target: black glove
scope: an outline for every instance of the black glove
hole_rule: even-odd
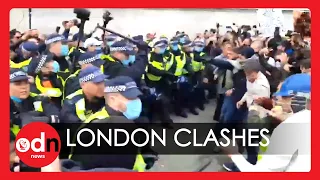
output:
[[[149,47],[149,45],[145,42],[142,41],[138,43],[137,46],[137,47],[139,50],[148,51]]]
[[[143,86],[142,85],[141,90],[144,96],[145,94],[146,96],[150,95],[150,88],[146,86]]]
[[[177,77],[172,73],[170,72],[166,72],[165,76],[170,80],[174,81]]]
[[[208,62],[212,60],[213,58],[210,56],[201,56],[202,63],[203,62]]]

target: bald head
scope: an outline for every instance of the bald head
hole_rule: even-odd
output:
[[[253,48],[256,53],[260,51],[263,47],[263,41],[259,40],[256,40],[252,42],[251,46],[252,50]]]

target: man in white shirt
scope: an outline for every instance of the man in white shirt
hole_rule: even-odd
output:
[[[259,71],[261,67],[258,61],[251,59],[245,63],[243,68],[245,72],[247,79],[247,91],[244,95],[241,100],[237,102],[237,108],[240,108],[246,101],[247,106],[249,107],[253,104],[255,99],[262,98],[264,97],[269,98],[270,96],[270,86],[268,81],[264,74]]]
[[[229,150],[235,147],[229,147],[223,150],[229,151],[228,153],[234,163],[241,172],[309,172],[311,169],[311,102],[310,94],[311,90],[311,76],[307,74],[297,74],[291,76],[285,80],[278,92],[273,95],[279,98],[276,104],[280,105],[272,109],[269,114],[273,117],[283,122],[275,128],[270,139],[269,140],[270,142],[265,153],[263,154],[261,159],[254,165],[248,162],[243,156],[238,154],[230,155],[234,150]],[[285,113],[290,111],[296,114],[289,115]],[[294,106],[303,106],[303,111],[301,109]],[[300,111],[295,113],[295,109],[299,109]],[[301,103],[301,99],[304,99],[304,103]],[[299,103],[295,102],[299,98]]]
[[[259,99],[260,98],[270,98],[270,86],[268,81],[264,74],[260,72],[261,67],[259,62],[255,59],[248,59],[245,63],[243,67],[243,69],[246,75],[247,80],[246,85],[247,91],[243,96],[241,100],[237,102],[236,106],[239,110],[246,102],[248,109],[251,105],[255,104],[255,100]],[[254,147],[246,146],[245,148],[248,154],[247,160],[250,161],[247,163],[255,164],[257,161],[258,151],[256,147]],[[226,170],[231,171],[238,171],[237,167],[232,163],[227,163],[223,164],[223,166]],[[246,116],[243,120],[246,122],[247,118]]]

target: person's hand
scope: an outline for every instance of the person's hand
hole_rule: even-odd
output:
[[[140,50],[147,51],[149,47],[147,43],[145,42],[141,42],[143,41],[139,42],[137,45],[137,48]]]
[[[269,111],[269,115],[272,117],[281,121],[283,121],[291,114],[289,113],[284,112],[282,107],[280,106],[275,106],[275,107],[270,110],[272,111]]]
[[[232,96],[230,95],[234,92],[232,91],[234,90],[230,89],[226,91],[225,95],[228,96]]]
[[[270,76],[271,76],[271,73],[268,71],[266,71],[266,74]]]
[[[254,102],[259,105],[263,105],[264,101],[269,98],[261,97],[256,97],[255,99],[254,97]]]
[[[208,78],[203,78],[203,83],[207,84],[208,82]]]
[[[28,76],[28,79],[29,83],[33,84],[34,82],[34,77],[32,76]]]
[[[19,165],[14,167],[13,166],[13,171],[16,172],[20,172],[20,166]],[[18,156],[16,156],[15,155],[14,160],[15,163],[19,163],[20,160]]]
[[[269,49],[268,48],[264,48],[260,50],[259,53],[261,55],[265,55],[269,53]]]
[[[36,29],[32,29],[34,30],[31,30],[30,35],[32,37],[38,37],[39,33],[40,32]]]
[[[21,40],[25,41],[26,40],[31,36],[31,30],[28,30],[24,32],[22,38],[21,36]]]
[[[52,163],[47,166],[41,168],[41,172],[62,172],[61,169],[60,161],[58,157],[52,162]]]
[[[286,72],[290,72],[290,68],[293,66],[289,64],[285,64],[283,68]]]
[[[236,102],[238,103],[236,105],[238,110],[241,106],[242,106],[244,102],[240,100],[241,101]]]

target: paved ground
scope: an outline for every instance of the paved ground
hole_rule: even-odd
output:
[[[212,172],[223,171],[222,164],[231,160],[225,155],[160,155],[158,160],[154,166],[150,171],[153,172],[197,172],[195,171]],[[212,101],[211,103],[206,105],[206,111],[198,111],[201,113],[197,116],[189,114],[188,120],[186,119],[174,116],[172,117],[175,122],[192,123],[209,123],[213,122],[212,117],[215,109],[215,105]]]

